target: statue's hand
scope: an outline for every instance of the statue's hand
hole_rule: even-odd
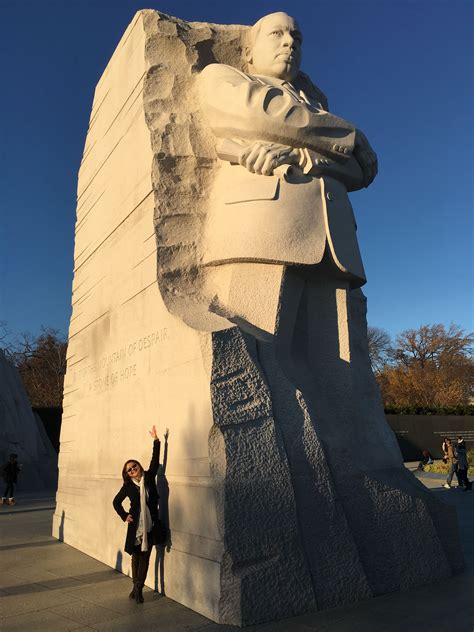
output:
[[[378,166],[377,156],[366,137],[360,130],[356,130],[356,134],[354,151],[354,155],[362,170],[364,178],[364,186],[367,187],[371,184],[377,174]]]
[[[292,165],[298,165],[301,158],[300,150],[284,145],[262,141],[258,141],[243,148],[239,156],[239,164],[247,168],[250,172],[262,175],[272,175],[274,170],[281,165],[285,164]]]

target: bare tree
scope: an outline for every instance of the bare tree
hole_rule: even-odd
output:
[[[57,407],[62,405],[63,387],[66,368],[66,359],[67,343],[65,339],[61,337],[58,331],[50,328],[42,328],[42,332],[39,336],[35,337],[28,333],[24,333],[17,337],[12,349],[9,353],[9,357],[18,370],[32,405],[38,407]]]
[[[367,331],[368,337],[368,348],[372,369],[376,375],[380,374],[391,359],[392,353],[392,343],[390,335],[384,329],[377,327],[369,326]]]
[[[12,345],[11,340],[11,333],[9,330],[5,321],[0,321],[0,348],[8,358],[11,350]]]

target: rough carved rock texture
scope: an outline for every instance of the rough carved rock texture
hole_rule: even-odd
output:
[[[158,256],[157,270],[159,287],[168,309],[194,328],[212,330],[222,319],[210,313],[204,292],[205,273],[199,265],[202,254],[202,236],[206,207],[217,158],[212,140],[206,132],[200,111],[196,84],[196,76],[207,64],[216,62],[240,66],[241,35],[247,27],[188,22],[154,11],[145,11],[144,26],[147,34],[146,59],[149,67],[144,80],[144,104],[146,120],[150,130],[154,159],[152,175],[155,199],[155,220]]]
[[[406,590],[449,576],[463,567],[455,510],[438,501],[403,466],[365,471],[344,450],[335,455],[318,432],[318,413],[309,409],[302,392],[287,379],[276,357],[274,345],[257,341],[236,328],[213,333],[214,350],[211,386],[215,426],[210,437],[210,460],[218,492],[217,509],[223,536],[225,552],[221,569],[221,621],[242,625],[289,616],[309,610],[335,607],[394,591]],[[360,311],[360,291],[352,300]]]

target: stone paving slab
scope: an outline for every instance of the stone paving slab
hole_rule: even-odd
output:
[[[5,514],[19,513],[43,510],[50,510],[55,508],[56,498],[55,500],[56,492],[53,490],[39,492],[20,492],[15,495],[16,502],[15,506],[6,504],[0,505],[0,515]]]
[[[447,475],[439,472],[427,472],[420,470],[421,471],[415,473],[416,476],[421,479],[424,478],[429,478],[443,480],[441,481],[446,481]]]
[[[94,630],[99,630],[102,632],[126,632],[134,630],[156,630],[160,632],[172,632],[188,630],[195,632],[198,630],[207,630],[208,619],[163,597],[161,603],[155,602],[151,608],[143,609],[138,605],[135,604],[132,612],[118,620],[100,623],[96,623],[91,626]]]
[[[39,511],[0,514],[0,632],[59,632],[70,630],[89,630],[123,632],[235,632],[240,628],[216,624],[196,613],[148,589],[144,592],[145,604],[139,605],[128,599],[130,579],[97,561],[51,537],[52,511]],[[466,571],[456,577],[408,592],[382,596],[343,608],[307,614],[282,621],[244,628],[248,632],[416,632],[427,628],[432,632],[474,632],[474,494],[442,488],[440,481],[416,473],[417,477],[436,495],[457,508],[467,566]]]
[[[96,623],[107,622],[112,622],[119,617],[123,618],[122,613],[90,603],[86,603],[82,600],[52,608],[51,612],[82,625],[91,625]]]
[[[1,622],[1,632],[61,632],[81,630],[90,630],[91,628],[57,615],[53,611],[41,610],[12,617]]]
[[[31,502],[26,505],[22,505],[6,506],[4,505],[0,506],[0,514],[12,514],[28,512],[37,511],[49,511],[55,509],[55,500],[45,501]]]
[[[8,592],[7,596],[1,598],[0,603],[0,620],[9,617],[16,615],[43,610],[51,609],[57,606],[65,604],[75,600],[75,598],[70,595],[56,591],[52,591],[47,589],[31,590],[27,592],[13,593]],[[3,629],[3,620],[0,625]]]

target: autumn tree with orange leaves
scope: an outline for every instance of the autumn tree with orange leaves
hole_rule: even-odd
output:
[[[452,324],[447,330],[443,324],[422,325],[419,329],[409,329],[398,335],[389,355],[389,359],[383,368],[375,374],[381,389],[385,406],[428,406],[437,407],[465,405],[471,403],[474,393],[474,383],[473,334],[468,334],[458,325]]]

